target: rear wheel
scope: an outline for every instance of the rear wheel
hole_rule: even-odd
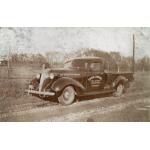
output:
[[[63,104],[64,105],[69,105],[73,103],[75,99],[75,91],[73,87],[72,86],[68,86],[65,88],[64,89],[61,94],[58,98],[59,103]]]
[[[113,94],[117,97],[123,96],[122,95],[124,91],[124,85],[121,83],[119,83],[116,88],[116,92]]]

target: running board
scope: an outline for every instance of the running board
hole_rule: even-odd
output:
[[[89,92],[85,92],[78,96],[89,96],[103,94],[108,94],[112,93],[116,91],[117,90],[113,89],[111,90],[105,90],[99,91]]]

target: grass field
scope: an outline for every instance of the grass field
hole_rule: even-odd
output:
[[[40,72],[41,68],[38,66],[13,66],[9,71],[9,77],[8,75],[8,71],[7,67],[1,66],[0,69],[0,93],[1,97],[0,99],[4,100],[5,98],[12,97],[16,98],[21,97],[24,93],[25,87],[26,89],[29,82],[36,74]]]

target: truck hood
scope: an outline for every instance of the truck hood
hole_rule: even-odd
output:
[[[79,76],[80,75],[80,71],[76,69],[72,69],[62,68],[51,68],[53,69],[49,69],[48,71],[49,75],[50,73],[54,73],[55,76]]]

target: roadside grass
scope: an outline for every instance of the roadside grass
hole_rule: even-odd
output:
[[[0,67],[0,100],[3,100],[7,98],[18,98],[24,95],[25,94],[24,92],[27,87],[29,82],[36,74],[40,72],[41,68],[38,66],[27,66],[23,65],[21,66],[12,66],[14,67],[10,69],[9,79],[8,77],[8,73],[7,68],[6,66]]]
[[[150,72],[137,72],[136,74],[135,72],[134,78],[135,78],[133,82],[131,84],[130,89],[129,87],[128,92],[134,92],[138,91],[136,92],[140,91],[141,92],[146,90],[150,90]]]
[[[0,100],[3,100],[9,97],[14,98],[18,98],[24,95],[24,91],[27,86],[27,84],[26,80],[18,80],[20,81],[16,80],[8,79],[3,79],[5,80],[1,80],[0,83]]]

